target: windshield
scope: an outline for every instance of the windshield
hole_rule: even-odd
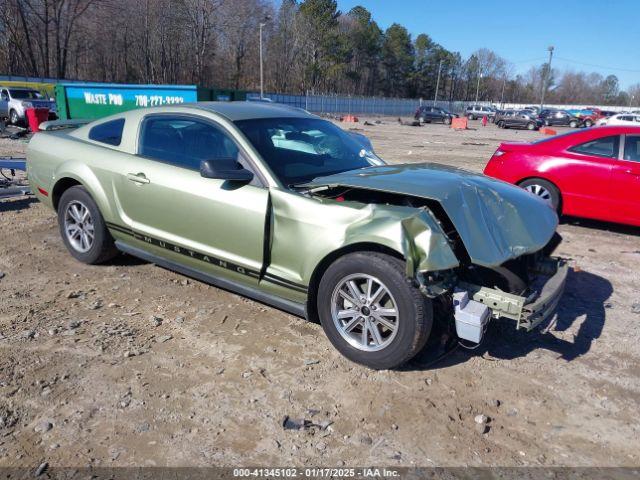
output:
[[[262,157],[264,161],[283,184],[289,186],[308,182],[318,177],[382,164],[364,140],[359,140],[328,121],[312,118],[264,118],[238,121],[234,122]]]
[[[11,89],[10,92],[11,97],[15,99],[41,99],[42,95],[38,92],[33,90],[15,89]]]

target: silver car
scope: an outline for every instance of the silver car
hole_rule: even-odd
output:
[[[492,121],[496,114],[496,110],[492,107],[480,105],[470,105],[465,110],[465,116],[470,120],[476,120],[485,116]]]
[[[57,119],[57,110],[55,101],[49,100],[36,90],[23,87],[0,87],[0,118],[8,118],[10,123],[16,125],[25,123],[26,117],[26,109],[31,108],[49,108],[49,120],[53,120]]]

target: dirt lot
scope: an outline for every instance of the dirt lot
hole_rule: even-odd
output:
[[[330,345],[319,326],[129,257],[122,257],[110,265],[90,267],[73,260],[60,242],[54,214],[30,198],[0,201],[0,466],[35,467],[45,460],[52,466],[151,466],[265,465],[352,466],[556,465],[579,466],[640,465],[640,230],[569,219],[559,228],[565,240],[558,253],[571,258],[573,267],[556,323],[542,332],[516,333],[509,322],[492,322],[485,345],[472,353],[459,349],[432,366],[433,352],[424,352],[403,371],[374,372],[345,361]],[[378,153],[391,162],[435,161],[479,171],[501,140],[531,140],[540,133],[501,130],[473,122],[473,130],[454,132],[443,126],[405,127],[387,118],[382,125],[355,127],[370,136]],[[315,425],[305,430],[284,430],[283,416],[309,420]],[[25,143],[0,139],[0,154],[22,154]],[[479,433],[473,418],[480,413],[489,416],[489,433]]]

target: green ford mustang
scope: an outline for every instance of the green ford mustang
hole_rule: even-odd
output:
[[[397,367],[413,357],[426,343],[436,318],[466,345],[479,344],[490,318],[506,318],[528,331],[552,315],[562,293],[567,273],[566,263],[549,256],[558,242],[556,213],[535,196],[506,183],[450,167],[426,164],[388,165],[375,155],[367,138],[349,133],[303,110],[278,105],[239,103],[205,103],[134,110],[81,125],[44,124],[45,131],[34,136],[28,147],[27,168],[32,189],[41,202],[56,210],[63,242],[76,259],[91,264],[106,262],[121,251],[321,323],[332,344],[351,360],[379,369]]]

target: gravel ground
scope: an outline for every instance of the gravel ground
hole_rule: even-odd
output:
[[[36,467],[46,461],[51,466],[206,466],[286,465],[490,466],[640,466],[640,353],[640,229],[568,219],[559,228],[565,240],[558,250],[573,266],[556,322],[542,330],[527,334],[514,331],[511,322],[491,322],[485,343],[474,352],[460,349],[434,364],[436,350],[425,351],[403,370],[374,372],[346,361],[331,346],[318,325],[123,255],[107,266],[86,266],[71,259],[59,238],[54,214],[29,197],[0,201],[0,467]],[[501,140],[530,140],[541,136],[535,132],[503,130],[473,122],[471,130],[456,132],[440,125],[402,126],[390,118],[380,124],[343,126],[369,135],[378,153],[391,162],[438,162],[480,171]],[[24,141],[0,140],[0,156],[24,153]],[[307,429],[283,429],[285,415],[292,421],[308,420]],[[486,415],[487,425],[477,425],[475,416]]]

